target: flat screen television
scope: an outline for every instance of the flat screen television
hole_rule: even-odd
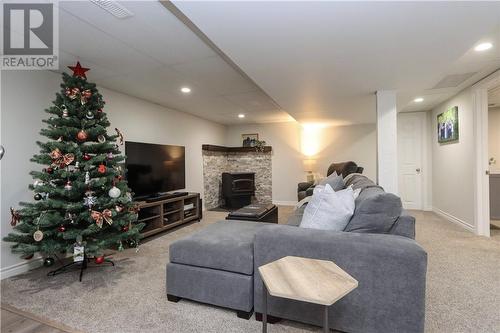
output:
[[[144,198],[158,196],[166,192],[185,188],[185,146],[165,145],[144,143],[125,141],[126,166],[127,170],[126,176],[129,186],[134,193],[134,199]]]

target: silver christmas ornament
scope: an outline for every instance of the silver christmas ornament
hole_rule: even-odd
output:
[[[68,118],[69,114],[67,107],[63,104],[62,106],[61,104],[62,113],[62,117],[66,118],[67,116]]]
[[[121,193],[120,189],[115,186],[114,186],[108,191],[108,195],[112,198],[118,198],[121,194]]]
[[[39,180],[35,180],[33,185],[34,187],[43,186],[45,183],[43,181]]]
[[[86,197],[84,199],[84,205],[90,208],[94,205],[95,205],[97,198],[91,194],[93,193],[89,191],[89,192],[86,193]]]
[[[103,143],[106,142],[106,139],[104,135],[99,135],[98,138],[97,137],[99,143]]]
[[[92,111],[87,111],[86,116],[87,120],[88,118],[89,120],[94,118],[94,115]]]

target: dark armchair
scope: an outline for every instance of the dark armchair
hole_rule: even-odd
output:
[[[349,162],[336,163],[332,163],[328,168],[327,172],[327,176],[331,175],[333,172],[337,172],[338,175],[342,175],[344,178],[348,175],[352,173],[362,173],[365,168],[358,166],[354,161],[347,161]],[[298,184],[298,199],[299,201],[313,194],[314,186],[314,182],[302,182]]]

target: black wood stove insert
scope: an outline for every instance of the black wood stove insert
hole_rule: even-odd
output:
[[[252,196],[255,196],[255,173],[251,172],[236,172],[226,173],[222,173],[222,194],[227,208],[240,208],[250,204]]]

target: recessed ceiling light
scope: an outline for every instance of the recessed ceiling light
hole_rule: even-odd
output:
[[[489,49],[493,47],[492,43],[486,42],[487,43],[482,43],[478,45],[474,48],[474,50],[479,52],[484,51]]]
[[[182,87],[181,90],[181,92],[186,93],[190,93],[191,91],[192,90],[188,87]]]
[[[425,100],[421,97],[417,97],[419,98],[415,98],[414,101],[414,102],[419,103],[424,101]]]
[[[238,118],[245,118],[245,114],[238,114]]]

